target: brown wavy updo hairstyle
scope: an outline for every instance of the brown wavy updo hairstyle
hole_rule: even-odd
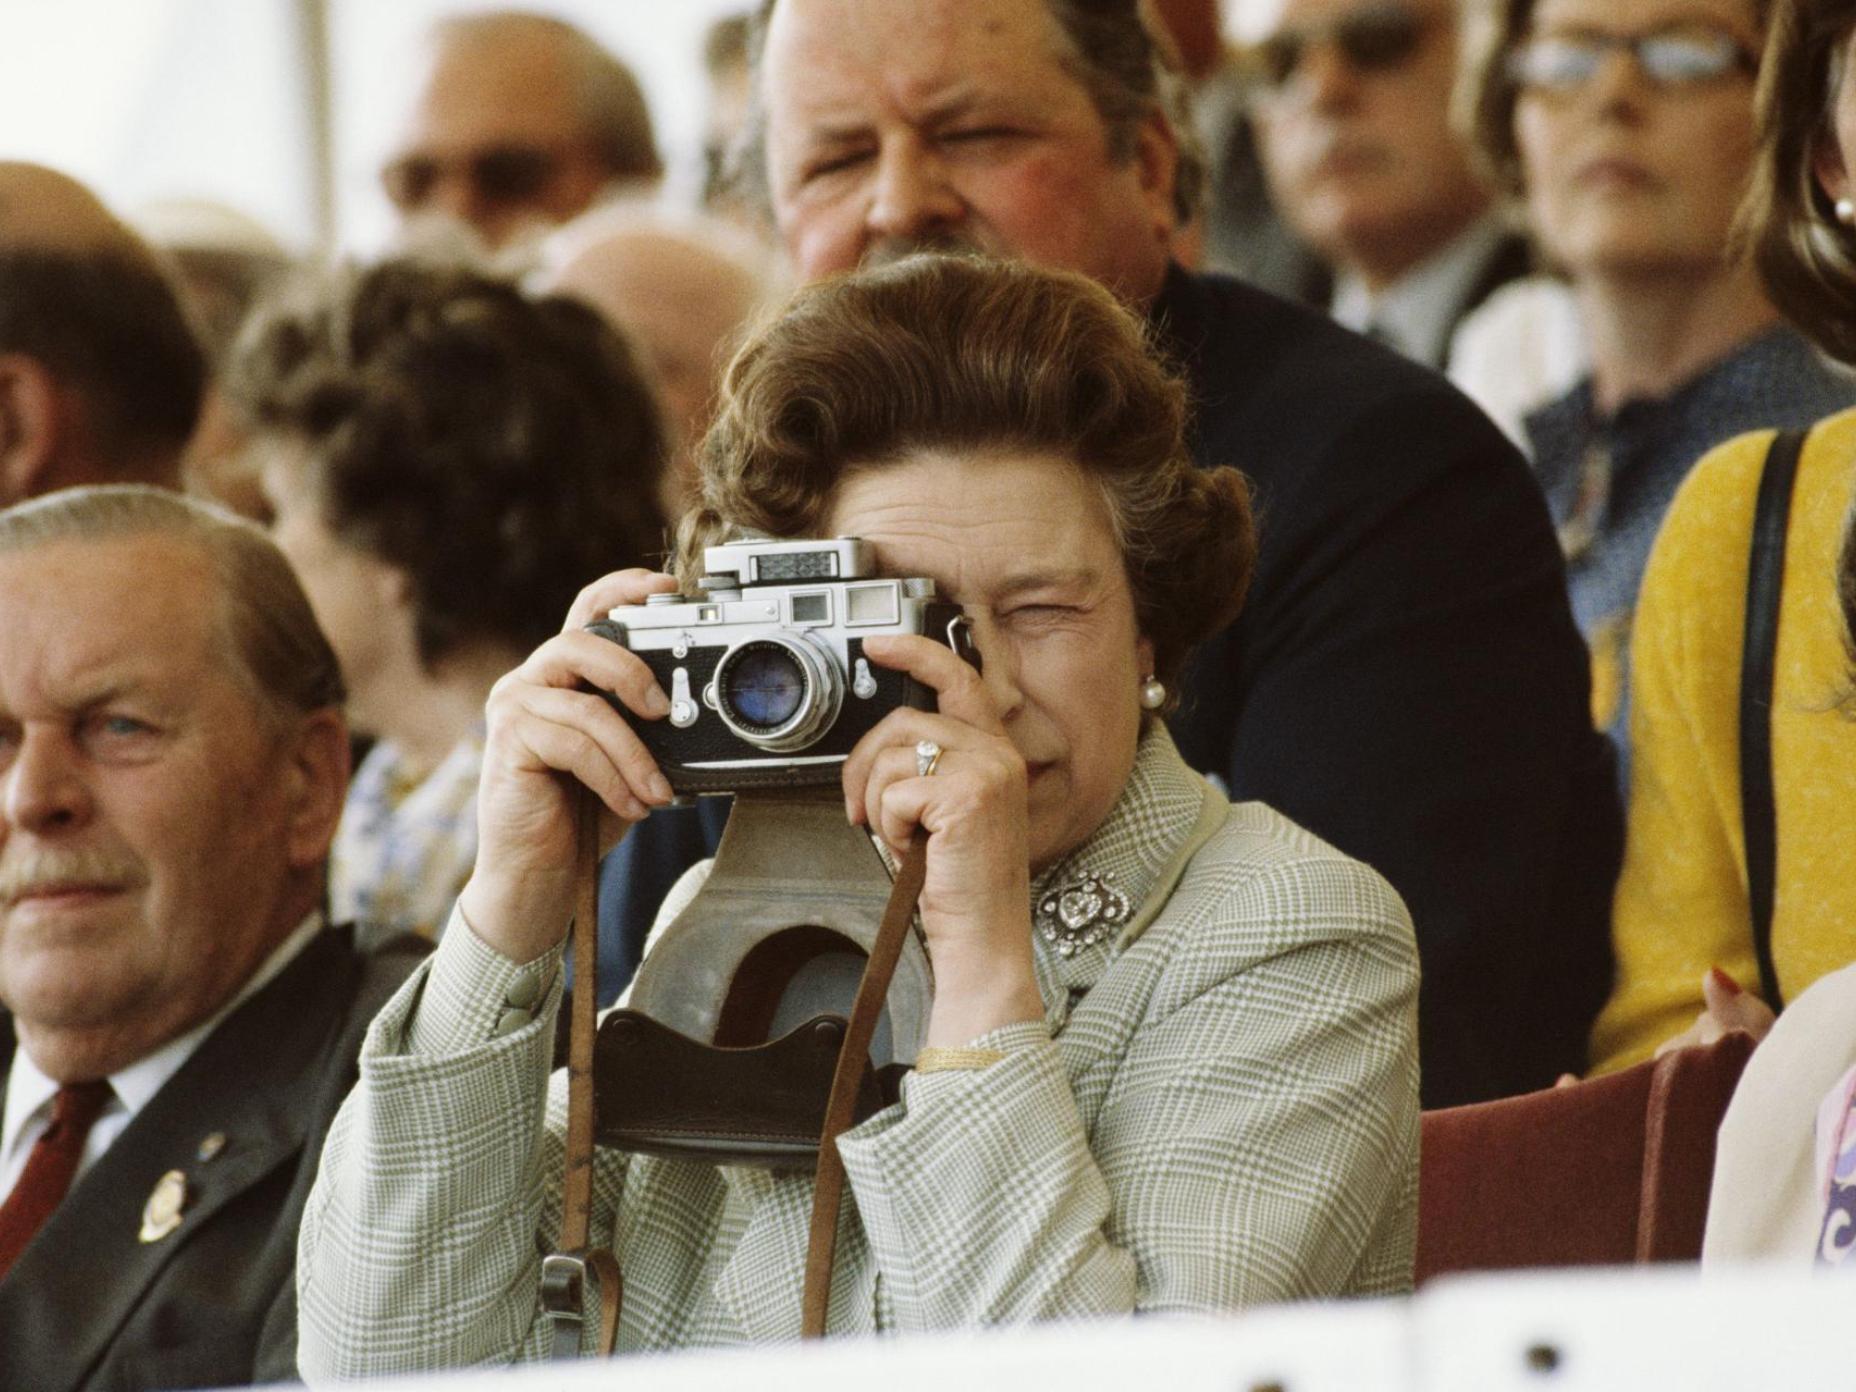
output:
[[[1154,645],[1156,674],[1173,690],[1190,647],[1236,618],[1255,564],[1248,484],[1234,468],[1196,469],[1185,444],[1186,394],[1179,377],[1159,360],[1142,323],[1094,281],[1072,273],[962,256],[916,255],[887,267],[819,283],[802,291],[739,351],[726,373],[717,416],[701,447],[701,503],[685,518],[679,540],[679,572],[687,584],[701,573],[702,548],[744,529],[779,537],[820,536],[846,477],[893,464],[923,450],[1047,453],[1072,460],[1101,491],[1122,554],[1140,631]]]

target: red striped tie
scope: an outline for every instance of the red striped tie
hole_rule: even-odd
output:
[[[35,1143],[20,1177],[0,1209],[0,1279],[4,1278],[19,1255],[65,1196],[77,1171],[89,1131],[113,1094],[107,1079],[63,1085],[55,1095],[51,1122]]]

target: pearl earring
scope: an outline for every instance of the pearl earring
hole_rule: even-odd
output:
[[[1837,222],[1845,226],[1856,226],[1856,200],[1846,197],[1837,199],[1834,204],[1834,214]]]
[[[1166,701],[1167,693],[1165,685],[1155,677],[1150,675],[1141,685],[1139,695],[1140,704],[1146,711],[1158,711]]]

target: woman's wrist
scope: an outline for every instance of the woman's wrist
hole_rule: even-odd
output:
[[[562,940],[573,911],[574,880],[571,874],[548,873],[530,877],[497,875],[486,871],[473,873],[460,894],[457,906],[471,930],[485,945],[520,965],[539,957]]]
[[[1045,1009],[1030,962],[1028,938],[1025,953],[1006,956],[994,953],[936,952],[931,944],[930,953],[934,969],[935,993],[926,1045],[937,1048],[957,1048],[1006,1025],[1043,1020]]]

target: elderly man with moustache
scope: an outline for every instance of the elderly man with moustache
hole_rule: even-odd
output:
[[[662,171],[648,108],[632,71],[582,31],[556,18],[518,12],[496,11],[445,18],[432,29],[418,93],[381,178],[388,196],[408,223],[434,214],[470,226],[492,252],[564,222],[616,191],[653,189]]]
[[[1565,598],[1563,567],[1545,506],[1524,464],[1488,421],[1439,378],[1303,309],[1224,277],[1189,274],[1171,261],[1168,240],[1196,194],[1177,180],[1176,139],[1160,99],[1159,56],[1133,1],[1015,0],[776,0],[757,17],[759,175],[795,271],[809,281],[926,247],[953,246],[1085,272],[1145,309],[1161,343],[1185,367],[1197,416],[1191,444],[1198,463],[1240,466],[1257,489],[1261,550],[1250,599],[1238,621],[1199,649],[1172,730],[1187,761],[1222,778],[1235,797],[1263,800],[1386,875],[1411,907],[1424,967],[1421,1038],[1426,1106],[1450,1105],[1542,1086],[1583,1065],[1585,1034],[1611,983],[1608,909],[1623,839],[1610,744],[1590,727],[1587,662]],[[606,882],[632,874],[662,882],[697,856],[683,826],[653,818],[618,848]]]
[[[136,482],[178,487],[183,456],[199,416],[206,383],[207,365],[175,291],[150,249],[81,184],[41,165],[0,161],[0,507],[58,488],[88,483]]]
[[[0,1131],[0,1342],[7,1385],[34,1389],[175,1388],[279,1380],[295,1371],[295,1234],[329,1120],[353,1079],[362,1029],[418,958],[397,948],[366,959],[322,919],[324,867],[346,784],[349,757],[340,671],[286,562],[259,529],[160,489],[117,486],[73,489],[0,511],[0,892],[0,1080],[4,1080],[4,1129]]]

